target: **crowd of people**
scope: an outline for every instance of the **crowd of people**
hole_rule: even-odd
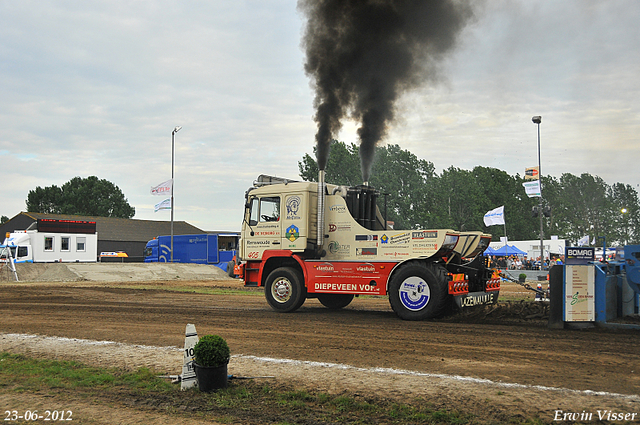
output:
[[[514,270],[540,270],[540,256],[535,259],[529,259],[525,256],[520,256],[512,255],[510,256],[491,256],[490,259],[491,264],[501,269]],[[564,260],[564,256],[562,255],[557,256],[552,254],[551,258],[545,258],[544,265],[544,269],[548,269],[552,265],[563,264]]]

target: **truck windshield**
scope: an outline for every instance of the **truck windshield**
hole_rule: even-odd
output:
[[[15,246],[13,247],[1,248],[0,251],[0,259],[4,259],[2,260],[8,259],[9,251],[9,249],[11,253],[11,257],[15,259],[16,257],[16,248]]]

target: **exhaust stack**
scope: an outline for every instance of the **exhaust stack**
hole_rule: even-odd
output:
[[[318,190],[317,194],[318,200],[317,230],[317,249],[320,254],[322,251],[322,247],[324,242],[325,212],[325,171],[320,169],[318,179]]]

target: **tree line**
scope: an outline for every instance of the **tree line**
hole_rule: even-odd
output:
[[[135,214],[135,208],[130,205],[119,187],[105,179],[99,179],[95,176],[90,176],[86,178],[74,177],[60,187],[54,185],[46,187],[37,186],[34,190],[29,191],[26,202],[27,211],[52,214],[63,214],[104,217],[132,218]]]
[[[506,233],[503,226],[485,227],[483,218],[487,212],[504,204],[506,231],[509,240],[534,240],[539,238],[540,222],[538,207],[539,197],[528,198],[523,187],[524,176],[512,175],[495,168],[477,166],[469,171],[452,166],[436,174],[434,164],[420,158],[394,144],[376,148],[374,163],[369,183],[381,192],[378,204],[382,212],[386,196],[388,221],[393,221],[395,229],[449,228],[461,231],[481,230],[493,235],[493,240],[497,240]],[[632,186],[619,183],[610,186],[600,177],[585,173],[577,176],[565,172],[560,178],[542,176],[543,209],[550,213],[543,216],[543,228],[545,240],[553,234],[574,244],[583,236],[590,235],[590,241],[598,237],[605,237],[608,245],[639,243],[640,205],[637,192]],[[328,183],[352,186],[361,184],[359,150],[357,145],[334,141],[331,147],[324,180]],[[301,178],[307,181],[317,181],[318,171],[317,163],[308,153],[298,164]]]

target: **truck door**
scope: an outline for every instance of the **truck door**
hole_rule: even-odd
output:
[[[244,246],[244,251],[247,260],[254,260],[261,259],[265,250],[276,249],[281,249],[281,222],[280,218],[281,206],[281,200],[279,196],[263,196],[261,197],[255,197],[251,199],[249,219],[250,234],[242,239]]]

